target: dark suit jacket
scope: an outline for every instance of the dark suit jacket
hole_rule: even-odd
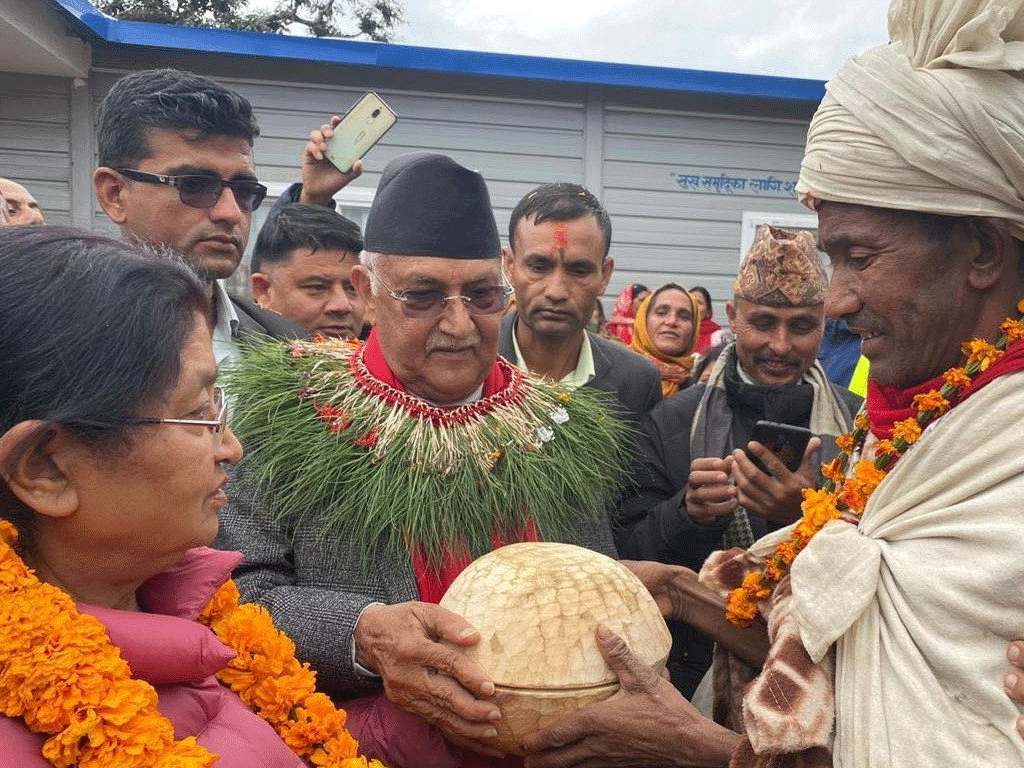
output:
[[[303,328],[277,313],[261,308],[250,300],[236,295],[229,294],[229,298],[234,308],[239,321],[235,333],[236,341],[245,341],[249,339],[270,338],[280,340],[284,340],[309,337],[307,333]]]
[[[586,386],[611,393],[621,406],[619,414],[635,428],[639,428],[642,416],[662,399],[660,373],[653,363],[619,343],[602,338],[587,331],[593,353],[595,376]],[[513,328],[519,313],[514,312],[502,320],[498,353],[514,364],[518,364],[512,339]]]

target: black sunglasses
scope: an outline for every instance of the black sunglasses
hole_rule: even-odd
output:
[[[114,169],[119,173],[129,179],[146,183],[160,184],[176,188],[182,203],[190,207],[201,209],[208,209],[214,207],[220,199],[224,187],[230,188],[239,208],[246,213],[251,213],[260,206],[267,193],[267,187],[253,180],[241,179],[224,180],[216,176],[200,175],[179,175],[175,176],[150,173],[132,169]]]

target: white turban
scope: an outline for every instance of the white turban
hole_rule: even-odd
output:
[[[1024,240],[1024,73],[1024,0],[894,0],[888,12],[891,43],[851,59],[828,84],[826,94],[811,123],[797,188],[802,203],[813,209],[822,200],[949,215],[990,216],[1007,220],[1015,237]]]

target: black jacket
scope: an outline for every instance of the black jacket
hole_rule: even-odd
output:
[[[690,448],[690,430],[705,387],[699,384],[659,403],[643,420],[635,465],[631,472],[635,488],[621,505],[613,528],[620,557],[627,559],[652,560],[681,565],[698,572],[709,554],[722,548],[722,537],[733,515],[725,515],[706,525],[693,521],[685,510],[685,497],[691,463]],[[669,622],[673,643],[668,665],[673,682],[686,697],[691,696],[711,662],[713,645],[711,640],[682,622]],[[732,427],[733,444],[742,445],[748,442],[752,416],[734,412]],[[753,513],[747,513],[755,539],[781,526]],[[860,407],[861,397],[831,383],[834,395],[846,404],[852,415]],[[809,426],[806,418],[801,426]]]
[[[229,298],[233,306],[239,321],[234,334],[235,340],[243,342],[251,339],[270,338],[280,340],[306,338],[308,335],[305,329],[277,313],[261,308],[250,300],[236,295],[229,294]]]
[[[594,358],[595,376],[586,386],[612,393],[621,407],[618,414],[633,427],[639,429],[642,417],[661,400],[661,382],[659,370],[648,360],[619,343],[596,336],[588,331]],[[514,364],[518,364],[512,339],[513,328],[519,313],[514,312],[504,318],[501,325],[498,353]]]

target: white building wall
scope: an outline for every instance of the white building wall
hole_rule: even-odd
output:
[[[67,224],[71,223],[71,139],[70,96],[73,80],[69,78],[5,73],[0,71],[0,175],[21,183],[32,192],[45,212],[49,224]]]
[[[512,207],[535,185],[553,181],[582,182],[601,198],[612,216],[615,270],[605,303],[608,312],[616,294],[627,284],[640,281],[653,288],[667,281],[705,285],[712,293],[720,323],[739,257],[744,213],[804,214],[793,195],[807,122],[793,107],[779,108],[787,117],[743,114],[734,101],[718,111],[682,94],[658,94],[573,85],[351,69],[316,71],[293,64],[285,69],[208,57],[183,60],[136,53],[124,60],[107,52],[98,58],[84,96],[71,79],[0,75],[0,171],[29,185],[54,222],[71,222],[75,200],[75,221],[117,235],[91,196],[91,170],[95,165],[94,114],[107,89],[125,72],[152,66],[182,66],[216,78],[250,98],[263,131],[255,146],[256,169],[273,196],[254,217],[254,234],[276,195],[299,176],[299,161],[309,131],[349,107],[366,89],[374,89],[399,113],[399,121],[364,160],[366,172],[338,197],[347,213],[360,219],[385,164],[402,153],[421,150],[441,151],[482,172],[488,181],[499,229],[504,235]],[[247,284],[247,275],[239,271],[238,286]]]

